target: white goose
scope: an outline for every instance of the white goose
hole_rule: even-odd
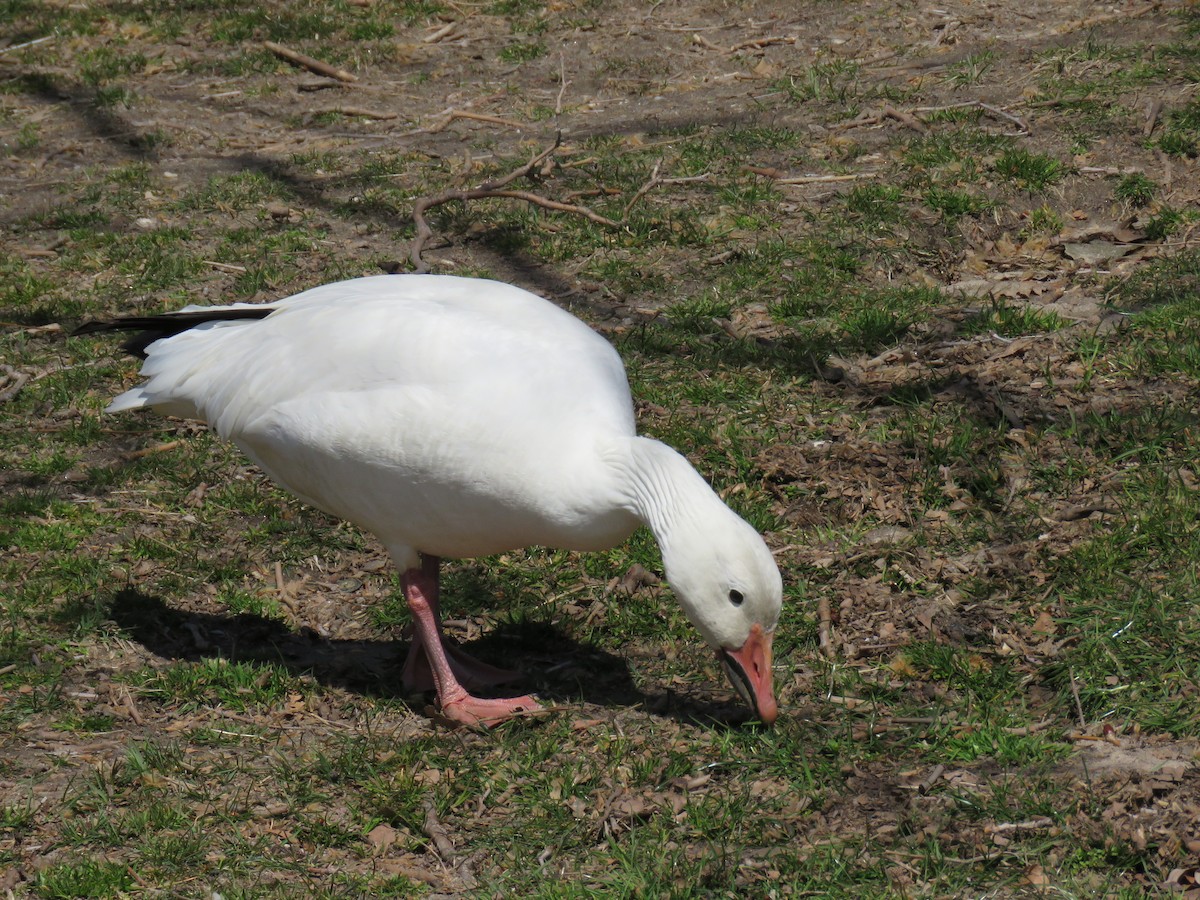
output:
[[[409,688],[434,688],[443,714],[461,722],[491,724],[540,707],[532,696],[489,700],[468,694],[467,686],[497,683],[509,674],[473,660],[443,640],[438,603],[439,557],[475,557],[533,545],[579,550],[610,549],[645,523],[660,544],[666,576],[687,616],[719,656],[734,686],[766,724],[778,716],[772,681],[772,639],[781,607],[782,578],[761,536],[726,506],[682,455],[656,440],[637,436],[628,385],[619,355],[601,336],[550,302],[510,285],[485,280],[415,274],[368,277],[322,286],[267,305],[188,307],[177,313],[90,323],[79,331],[139,330],[125,348],[145,357],[143,384],[114,398],[109,412],[148,407],[167,414],[203,420],[239,447],[277,483],[308,503],[376,534],[397,564],[416,630],[404,677]]]

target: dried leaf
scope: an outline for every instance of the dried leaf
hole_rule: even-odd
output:
[[[1038,887],[1044,887],[1050,885],[1051,880],[1040,865],[1034,864],[1027,869],[1024,876],[1024,880],[1029,884]]]
[[[368,842],[376,853],[381,853],[396,842],[399,833],[389,825],[381,823],[373,828],[366,836]]]
[[[1050,636],[1054,634],[1056,630],[1056,626],[1055,621],[1051,613],[1047,610],[1040,613],[1032,628],[1033,633]]]

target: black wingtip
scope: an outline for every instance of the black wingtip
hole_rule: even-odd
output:
[[[122,343],[122,350],[145,360],[147,347],[155,341],[181,333],[203,323],[215,321],[248,320],[264,319],[276,310],[274,306],[204,309],[170,313],[152,316],[126,316],[105,320],[96,320],[85,322],[71,332],[72,337],[100,333],[133,331],[137,332]]]

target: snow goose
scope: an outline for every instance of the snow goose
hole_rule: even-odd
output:
[[[438,592],[439,559],[482,556],[534,545],[585,551],[611,548],[645,523],[661,548],[665,573],[687,616],[718,655],[734,687],[766,724],[778,716],[772,681],[772,639],[781,607],[781,576],[761,535],[729,509],[684,457],[659,441],[637,435],[628,384],[619,356],[609,343],[573,316],[544,299],[505,283],[459,277],[412,274],[367,277],[321,286],[270,304],[186,308],[176,313],[88,323],[79,332],[134,330],[125,348],[144,358],[144,382],[113,399],[108,412],[145,408],[205,421],[299,499],[376,534],[398,566],[415,633],[403,676],[410,689],[435,689],[441,711],[454,721],[489,724],[541,708],[533,696],[486,700],[466,688],[498,683],[509,674],[472,659],[442,638]]]

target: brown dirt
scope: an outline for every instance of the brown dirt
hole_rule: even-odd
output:
[[[422,166],[456,166],[465,185],[486,156],[547,146],[557,128],[568,142],[603,134],[649,143],[664,129],[770,123],[810,134],[812,155],[834,155],[840,141],[855,140],[864,154],[884,153],[903,121],[891,118],[840,130],[821,103],[763,106],[773,78],[820,60],[860,60],[866,81],[903,86],[925,79],[929,105],[956,103],[962,95],[931,80],[943,67],[987,48],[996,57],[978,100],[1012,109],[1030,85],[1036,53],[1082,39],[1144,44],[1172,31],[1171,3],[1097,4],[1089,0],[808,3],[671,1],[602,3],[593,28],[553,30],[543,36],[551,51],[518,67],[498,55],[512,39],[504,19],[471,14],[444,41],[426,43],[431,27],[403,34],[401,59],[361,65],[362,81],[346,87],[303,73],[245,77],[228,90],[218,77],[193,75],[181,66],[216,51],[198,38],[138,47],[159,66],[133,79],[137,107],[96,112],[81,89],[48,67],[38,73],[41,94],[4,98],[36,109],[44,153],[0,158],[0,184],[7,195],[0,224],[53,207],[82,169],[137,161],[176,175],[181,189],[217,173],[259,170],[287,179],[308,222],[353,259],[404,259],[404,223],[367,209],[351,219],[330,212],[347,192],[316,177],[287,174],[292,155],[313,152],[408,152],[414,169],[395,173],[397,186],[415,186]],[[1047,528],[1035,542],[994,541],[959,557],[939,555],[909,541],[915,530],[941,528],[938,518],[913,522],[914,461],[873,440],[861,420],[805,438],[764,451],[758,462],[776,485],[796,564],[841,572],[831,579],[836,653],[850,665],[875,665],[910,639],[933,635],[952,642],[991,632],[1012,654],[1047,658],[1055,642],[1013,612],[1012,595],[1038,596],[1040,557],[1069,546],[1108,516],[1115,483],[1087,483],[1069,497],[1032,497]],[[229,616],[213,598],[194,594],[176,611],[130,593],[125,638],[88,650],[87,667],[70,675],[81,704],[116,715],[120,730],[93,740],[52,730],[34,718],[22,729],[19,778],[0,781],[0,803],[34,786],[34,802],[55,802],[81,773],[112,763],[130,741],[195,727],[208,715],[140,705],[111,676],[116,670],[221,652],[236,657],[238,644],[271,648],[337,690],[386,694],[398,663],[397,650],[370,625],[365,610],[388,592],[370,551],[333,553],[321,571],[288,572],[292,632]],[[969,399],[987,418],[1008,418],[1013,443],[1028,442],[1026,429],[1089,411],[1135,408],[1147,402],[1183,402],[1192,384],[1122,380],[1086,384],[1079,360],[1063,349],[1070,335],[952,340],[931,326],[904,346],[877,357],[836,360],[842,377],[812,385],[818,398],[835,397],[870,415],[882,397],[912,384],[929,385],[950,403]],[[1200,834],[1197,745],[1148,735],[1080,734],[1077,756],[1050,777],[1110,798],[1103,818],[1068,823],[1142,846],[1153,840],[1170,864],[1184,867]],[[928,770],[898,774],[881,764],[846,772],[846,789],[815,813],[800,803],[762,842],[823,844],[852,833],[938,833],[967,860],[993,852],[1016,832],[1062,826],[955,819],[949,793],[926,794]],[[1019,242],[1012,219],[977,225],[964,253],[935,259],[922,276],[942,285],[992,292],[1053,309],[1086,330],[1113,327],[1102,304],[1064,248],[1070,239]],[[495,252],[484,235],[440,234],[426,255],[445,269],[483,265],[494,275],[586,307],[618,330],[633,311],[656,305],[653,296],[617,296],[567,263],[553,267]],[[1197,200],[1196,163],[1153,156],[1132,134],[1099,141],[1080,166],[1125,166],[1134,160],[1171,188],[1177,206]],[[352,697],[344,701],[304,702],[264,724],[284,736],[275,753],[361,725]],[[652,792],[613,787],[610,797],[578,815],[593,817],[599,834],[677,804],[690,787],[672,783]],[[1081,229],[1119,230],[1103,180],[1076,175],[1068,187]],[[941,593],[904,604],[882,575],[863,575],[846,560],[881,547],[915,584],[937,584]],[[781,690],[790,715],[832,719],[812,672],[798,660],[795,681]],[[809,540],[814,524],[854,522],[865,515],[881,522],[848,554]],[[1027,149],[1065,155],[1058,111],[1044,106],[1019,111],[1030,126]],[[411,853],[390,856],[385,865],[445,892],[463,888],[461,877]],[[1007,776],[984,765],[937,773],[961,797],[999,791]],[[960,583],[982,576],[1011,585],[984,604],[961,604]],[[377,723],[399,739],[436,728],[425,718],[389,711]],[[345,105],[399,113],[398,120],[347,118],[323,125],[320,112]],[[819,205],[839,187],[805,184],[787,190],[796,209]],[[730,327],[772,341],[779,328],[752,311]],[[921,883],[918,871],[898,848],[890,870],[898,889]],[[635,729],[618,707],[587,704],[579,715]],[[273,585],[271,560],[249,554],[251,586]],[[34,260],[56,237],[48,234],[11,250]],[[465,117],[442,122],[455,109],[520,123],[519,129]],[[376,865],[331,852],[313,867]],[[771,849],[747,858],[748,872],[769,872]],[[143,136],[156,128],[171,136],[162,149],[147,149]],[[271,799],[257,798],[255,820],[271,828]],[[1013,495],[1023,491],[1026,472],[1002,472]],[[535,124],[533,106],[554,109],[561,97],[563,113]],[[231,219],[256,226],[262,210],[230,211]],[[487,823],[462,819],[455,826],[468,836]],[[198,772],[213,749],[197,748],[191,764]],[[768,797],[783,788],[765,781],[751,789]],[[669,702],[686,702],[696,691],[681,685]],[[1043,459],[1056,458],[1051,435],[1040,445]],[[801,502],[782,489],[799,483],[807,489]],[[479,623],[467,620],[459,637],[475,638]],[[395,836],[373,832],[370,840],[389,847]],[[752,162],[765,168],[781,163],[767,153]],[[267,82],[282,88],[267,98],[256,96]],[[219,295],[219,272],[202,289]],[[1139,248],[1126,266],[1158,251]],[[28,866],[45,865],[31,845]],[[1178,100],[1157,89],[1144,98]],[[650,709],[668,700],[642,697]],[[1044,885],[1031,869],[1027,885]],[[763,889],[751,873],[746,889]],[[946,245],[931,238],[933,257]]]

